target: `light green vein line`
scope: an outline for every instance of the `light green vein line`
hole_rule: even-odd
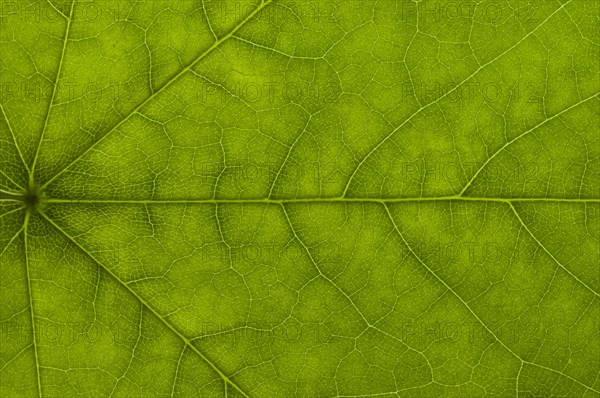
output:
[[[50,4],[51,7],[55,9],[58,13],[62,15],[63,17],[68,19],[69,17],[66,15],[60,10],[54,6],[54,5],[51,0],[47,0],[48,4]]]
[[[368,327],[373,327],[373,326],[364,315],[360,309],[356,305],[348,294],[342,289],[330,278],[321,270],[317,263],[314,259],[309,249],[300,238],[295,229],[292,223],[285,207],[283,204],[280,204],[291,231],[295,238],[301,245],[306,252],[310,259],[314,267],[320,276],[328,282],[340,293],[347,299],[352,306],[357,312]]]
[[[311,122],[313,117],[321,111],[309,115],[305,124],[301,132],[297,136],[293,143],[289,147],[286,156],[278,170],[278,171],[274,178],[272,183],[268,194],[268,198],[271,198],[273,191],[282,172],[287,163],[292,152],[299,140],[303,137],[307,130]]]
[[[201,0],[202,7],[205,19],[206,19],[208,27],[212,34],[214,38],[214,39],[218,39],[218,38],[214,30],[213,29],[211,22],[208,16],[205,5],[205,0]]]
[[[174,378],[173,385],[171,393],[171,398],[175,397],[175,392],[177,384],[181,362],[186,350],[187,346],[188,345],[184,344],[182,351],[178,359],[177,365]]]
[[[28,225],[31,214],[29,210],[26,213],[23,229],[24,233],[24,247],[25,261],[27,280],[28,295],[29,299],[30,309],[31,322],[32,326],[34,354],[36,366],[36,372],[38,387],[38,393],[40,398],[42,398],[42,389],[40,373],[40,367],[37,344],[36,339],[36,330],[34,318],[33,302],[32,293],[30,271],[29,266],[28,243]]]
[[[0,257],[1,256],[4,254],[7,249],[18,236],[24,229],[24,224],[13,236],[7,244],[0,253]],[[13,212],[8,212],[10,213],[6,213],[1,216],[0,217],[4,216]],[[19,208],[18,210],[20,210]]]
[[[64,167],[50,179],[42,185],[42,189],[47,186],[59,176],[63,174],[68,169],[82,158],[99,143],[103,141],[108,136],[119,128],[131,117],[137,113],[147,104],[172,85],[218,47],[230,38],[240,29],[265,7],[274,0],[263,0],[260,6],[259,6],[242,21],[223,37],[217,40],[206,50],[156,91],[142,102],[119,122],[98,139],[94,141],[91,145],[78,156]]]
[[[237,204],[274,204],[297,203],[390,203],[413,202],[441,202],[448,201],[471,202],[498,202],[502,203],[517,202],[536,202],[567,203],[600,203],[600,199],[581,199],[537,198],[512,198],[508,199],[498,198],[485,198],[450,196],[448,197],[432,197],[410,198],[383,199],[371,198],[317,198],[295,199],[283,199],[279,200],[273,199],[193,199],[153,200],[135,199],[129,200],[109,199],[105,200],[99,199],[83,199],[79,200],[63,199],[46,199],[43,203],[60,204],[146,204],[150,205],[163,204]]]
[[[0,110],[5,120],[12,137],[15,147],[23,164],[28,172],[30,171],[28,166],[21,151],[17,141],[16,136],[2,105],[1,103],[0,105]],[[21,188],[22,188],[17,183],[16,185]]]
[[[18,193],[14,193],[1,190],[0,191],[0,201],[24,202],[23,194]]]
[[[519,370],[515,379],[515,391],[517,391],[517,395],[518,397],[519,385],[519,380],[521,373],[522,370],[524,365],[524,363],[522,360]]]
[[[60,226],[43,212],[39,211],[42,216],[74,244],[84,253],[92,259],[96,264],[107,272],[111,277],[125,288],[135,297],[140,301],[140,303],[153,313],[158,319],[174,333],[217,373],[221,376],[220,377],[231,385],[241,394],[247,398],[251,398],[243,390],[228,377],[210,360],[195,347],[188,338],[187,338],[165,319],[148,303],[140,296],[128,285],[121,280],[116,274],[102,264],[69,234]]]
[[[29,176],[29,186],[32,187],[34,183],[34,176],[36,164],[39,156],[40,149],[42,144],[49,120],[53,104],[56,96],[58,84],[64,63],[64,59],[72,20],[75,0],[72,0],[69,15],[67,18],[67,25],[65,31],[62,50],[58,68],[51,98],[49,103],[44,122],[33,161]]]
[[[0,218],[2,218],[16,212],[23,210],[25,208],[23,205],[22,207],[18,207],[9,211],[4,213],[0,213]]]
[[[530,230],[524,222],[515,208],[512,203],[508,203],[510,207],[522,226],[536,242],[556,263],[558,266],[564,270],[576,280],[585,287],[591,292],[598,297],[600,297],[600,294],[593,289],[580,279],[568,269],[560,263],[546,247],[542,243]]]
[[[582,100],[559,112],[535,126],[521,134],[517,136],[513,139],[507,142],[492,155],[488,159],[474,174],[473,176],[461,191],[459,194],[459,197],[463,195],[484,168],[500,153],[506,148],[514,143],[518,140],[525,136],[534,131],[548,122],[556,118],[574,108],[600,95],[600,92],[593,95]]]
[[[405,388],[394,391],[378,393],[369,394],[353,395],[339,395],[339,394],[331,398],[376,398],[378,397],[389,398],[391,394],[397,394],[408,391],[412,390],[416,390],[433,384],[442,385],[433,380],[429,382],[421,385],[410,387]]]
[[[398,342],[411,351],[422,357],[428,364],[430,372],[430,377],[433,378],[433,367],[423,353],[408,345],[401,339],[396,336],[385,331],[375,326],[379,321],[371,323],[363,313],[359,307],[355,304],[350,295],[345,291],[336,283],[323,272],[314,259],[309,249],[300,238],[293,225],[284,204],[280,204],[291,231],[296,239],[304,249],[309,257],[314,267],[322,278],[328,282],[334,288],[347,299],[350,304],[362,319],[366,325],[365,330],[357,338],[359,337],[370,328]]]
[[[391,132],[370,151],[367,154],[359,163],[351,174],[345,187],[342,196],[345,197],[350,186],[356,174],[361,167],[371,155],[405,125],[410,122],[413,118],[424,110],[437,103],[452,93],[477,74],[483,69],[514,49],[530,36],[532,35],[550,19],[573,0],[569,0],[552,13],[535,28],[528,33],[516,43],[489,61],[482,65],[475,71],[452,89],[445,93],[435,100],[424,106],[423,106],[413,113]]]
[[[20,351],[12,358],[6,362],[2,368],[0,368],[0,372],[1,372],[8,366],[15,361],[24,353],[33,346],[30,344],[25,347]]]
[[[407,248],[417,261],[432,275],[441,283],[445,286],[447,290],[453,294],[469,311],[476,319],[495,339],[502,346],[510,353],[522,362],[530,365],[544,369],[563,376],[577,383],[594,392],[600,393],[600,391],[588,386],[585,384],[570,376],[554,369],[525,360],[512,350],[502,341],[488,327],[462,298],[441,278],[430,268],[427,266],[411,247],[400,231],[395,221],[392,216],[388,206],[384,203],[383,205],[392,224],[395,230]]]
[[[17,183],[5,173],[4,172],[0,170],[0,174],[1,174],[10,181],[13,185],[13,186],[22,190],[25,191],[25,188],[21,186],[21,185]]]

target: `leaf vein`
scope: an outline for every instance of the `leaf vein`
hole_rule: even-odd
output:
[[[441,283],[464,305],[480,324],[493,336],[496,341],[510,353],[523,363],[545,369],[554,373],[557,373],[577,383],[594,392],[600,393],[599,391],[560,371],[538,364],[525,360],[511,349],[501,340],[496,335],[481,319],[461,297],[441,278],[428,266],[421,259],[412,248],[399,229],[386,203],[383,203],[388,216],[395,230],[398,234],[403,242],[411,253],[423,267]]]
[[[131,117],[136,114],[147,104],[177,81],[201,61],[231,37],[257,14],[274,0],[262,0],[261,4],[241,22],[236,26],[227,34],[220,39],[216,40],[210,47],[158,89],[144,100],[121,120],[95,141],[79,155],[65,166],[51,178],[42,185],[42,189],[47,186],[59,176],[85,156],[93,148],[121,126]]]
[[[452,93],[466,82],[472,78],[483,69],[511,51],[532,35],[549,20],[573,0],[569,0],[552,13],[535,28],[528,33],[516,43],[486,63],[482,65],[474,72],[453,88],[445,93],[435,100],[420,108],[412,114],[386,136],[375,146],[370,150],[367,154],[358,164],[350,175],[341,197],[346,197],[349,188],[356,174],[361,167],[371,155],[405,125],[410,122],[413,118],[424,110],[437,103]]]
[[[141,305],[145,307],[150,311],[166,326],[174,333],[188,346],[223,379],[233,386],[240,393],[245,397],[249,398],[249,395],[221,371],[219,367],[192,344],[190,340],[186,337],[170,323],[165,319],[147,302],[132,289],[129,285],[125,283],[113,272],[106,267],[90,253],[74,238],[52,219],[45,214],[43,211],[38,212],[52,225],[66,237],[70,241],[74,244],[100,267],[106,271],[111,277],[130,292],[136,299],[140,301]]]
[[[513,204],[509,202],[511,209],[521,225],[541,248],[543,249],[545,253],[549,255],[556,264],[565,271],[572,277],[596,296],[600,298],[600,294],[593,289],[588,285],[580,279],[567,268],[559,262],[556,258],[542,243],[533,233],[527,226],[517,211]]]

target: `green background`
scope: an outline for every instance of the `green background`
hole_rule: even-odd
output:
[[[34,397],[600,397],[600,1],[594,0],[375,1],[205,0],[87,1],[0,1],[0,397]]]

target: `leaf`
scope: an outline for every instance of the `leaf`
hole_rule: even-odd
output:
[[[232,0],[78,1],[2,1],[0,40],[0,397],[93,397],[600,397],[600,3],[596,0],[490,0],[474,2]]]

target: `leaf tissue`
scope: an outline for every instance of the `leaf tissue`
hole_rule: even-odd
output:
[[[357,398],[600,397],[600,0],[0,0],[0,397],[174,397]]]

